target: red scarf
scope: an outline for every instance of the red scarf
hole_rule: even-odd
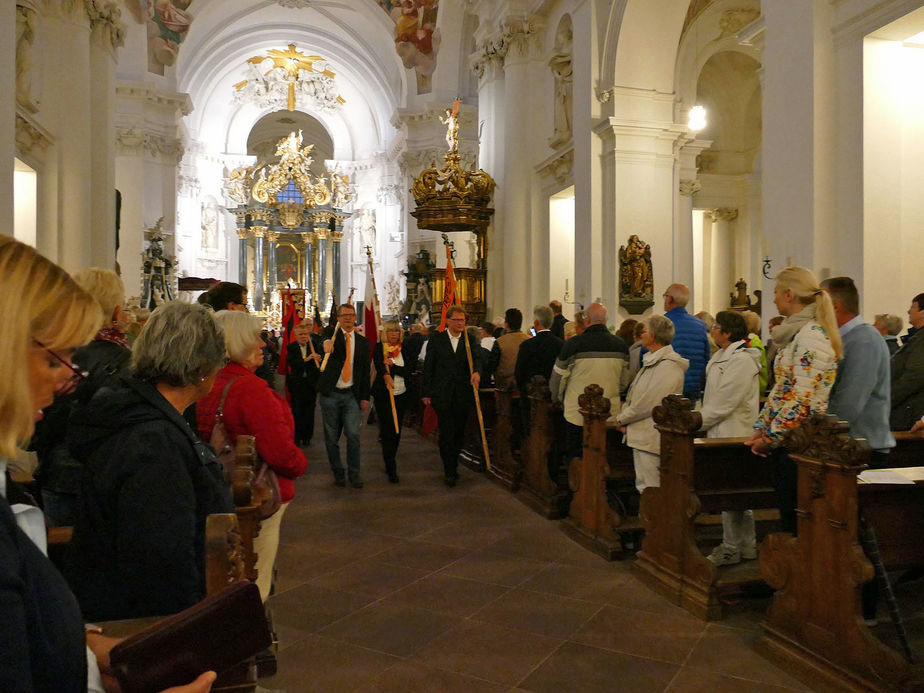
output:
[[[385,358],[388,358],[393,360],[400,354],[401,350],[401,344],[391,345],[387,343],[383,343],[383,349]]]
[[[103,327],[94,338],[94,340],[113,342],[129,350],[130,348],[124,332],[115,327]]]

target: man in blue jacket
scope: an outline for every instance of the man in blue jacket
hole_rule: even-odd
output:
[[[704,323],[686,311],[686,307],[690,298],[690,289],[682,284],[676,283],[670,285],[663,294],[665,315],[674,323],[675,334],[671,345],[676,352],[689,361],[689,366],[685,375],[683,395],[692,401],[701,399],[703,391],[705,368],[711,356],[710,344]]]

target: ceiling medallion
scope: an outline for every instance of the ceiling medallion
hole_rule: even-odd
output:
[[[249,101],[262,108],[285,108],[290,111],[295,111],[297,102],[301,101],[304,105],[326,111],[332,111],[346,102],[336,93],[334,85],[335,73],[328,68],[326,61],[322,56],[305,54],[297,51],[294,44],[289,44],[286,50],[271,49],[263,56],[254,56],[247,60],[249,77],[234,85],[235,90],[234,103]],[[261,73],[259,66],[266,61],[271,61],[272,65],[267,72]]]

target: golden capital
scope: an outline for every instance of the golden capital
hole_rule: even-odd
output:
[[[278,241],[279,237],[279,232],[271,230],[266,230],[265,237],[269,242],[274,243]]]
[[[266,234],[267,230],[267,226],[252,226],[251,228],[254,238],[264,238]]]
[[[344,235],[342,231],[332,231],[330,234],[331,240],[334,242],[340,242]]]
[[[236,228],[237,234],[240,240],[244,240],[248,239],[251,235],[250,230],[246,228]]]
[[[314,232],[315,236],[316,236],[317,240],[326,240],[329,234],[329,230],[326,228],[316,228]]]

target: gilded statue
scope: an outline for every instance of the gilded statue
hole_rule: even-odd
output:
[[[642,297],[653,292],[651,264],[651,253],[650,246],[639,239],[634,233],[628,240],[628,245],[620,247],[619,256],[621,267],[621,292],[632,297]]]
[[[458,139],[459,127],[457,111],[458,111],[458,103],[456,103],[453,108],[445,111],[446,118],[440,118],[440,122],[447,126],[446,140],[450,153],[458,153]]]

